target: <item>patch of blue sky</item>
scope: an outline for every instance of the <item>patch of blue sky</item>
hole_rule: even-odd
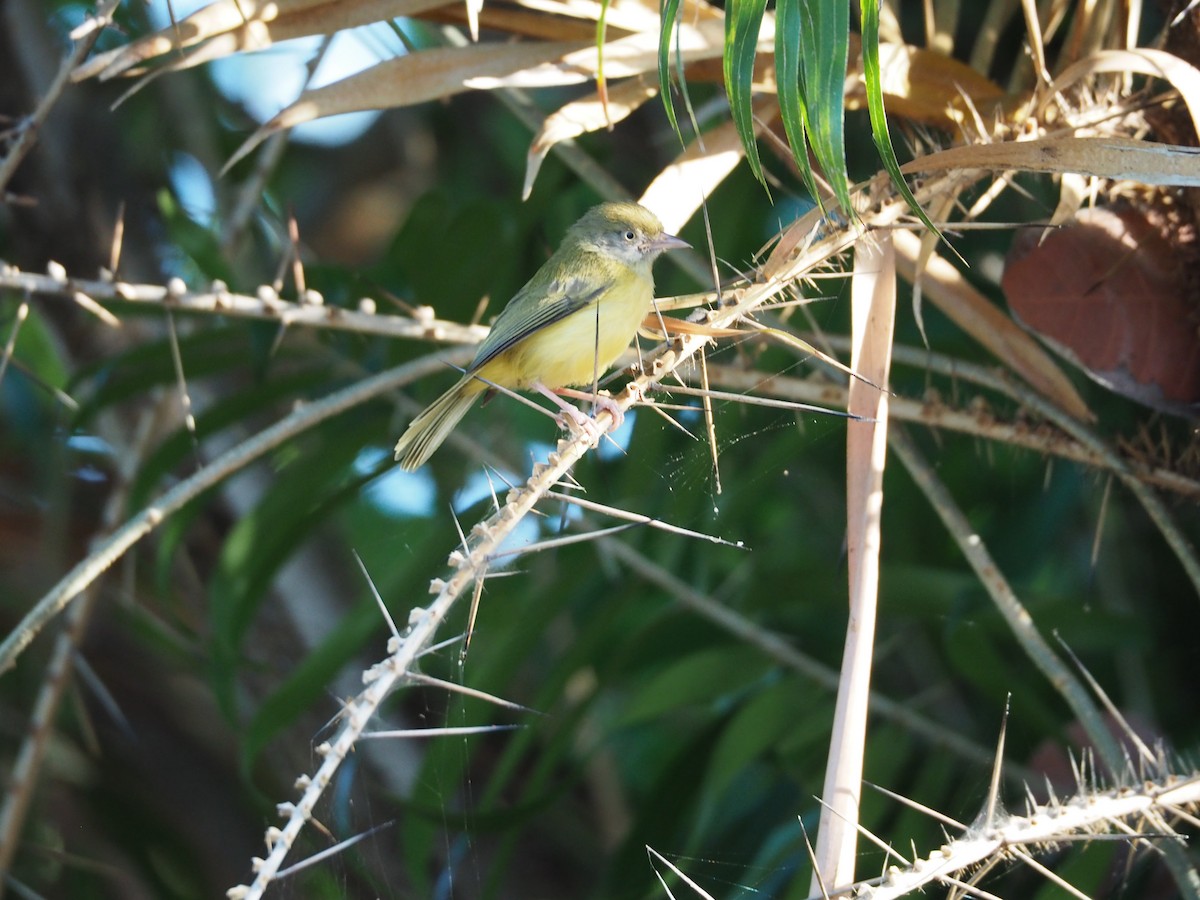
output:
[[[365,500],[384,514],[394,517],[428,517],[434,514],[434,505],[437,493],[435,482],[428,470],[409,472],[392,465],[363,487],[362,494]],[[391,451],[381,447],[368,447],[360,451],[354,463],[354,469],[360,476],[374,471],[391,458]]]
[[[432,475],[425,469],[407,472],[397,467],[389,467],[362,488],[363,499],[385,514],[398,518],[436,516],[437,489]],[[524,477],[512,472],[497,473],[489,469],[477,468],[466,475],[464,482],[451,498],[450,511],[459,516],[469,515],[471,510],[476,510],[472,520],[488,513],[480,509],[485,503],[488,511],[493,508],[493,497],[502,504],[511,485],[522,483]],[[514,551],[528,544],[562,531],[564,523],[577,520],[582,514],[578,507],[563,504],[547,517],[527,517],[504,543],[501,550]],[[391,451],[381,447],[368,447],[360,451],[354,463],[355,470],[360,476],[376,471],[391,458]],[[622,450],[610,447],[608,452],[615,455],[627,448],[633,425],[631,415],[614,437]],[[554,449],[552,444],[532,441],[527,447],[530,460],[544,459]]]
[[[502,503],[504,495],[509,488],[509,484],[500,476],[488,469],[476,469],[467,475],[465,482],[452,496],[451,507],[458,516],[486,500],[491,507],[493,495]],[[509,473],[504,473],[504,477],[515,483],[516,479]]]
[[[105,483],[110,479],[106,468],[92,463],[98,458],[115,458],[114,448],[106,441],[98,436],[84,433],[73,433],[67,439],[67,446],[82,457],[74,472],[75,477],[82,481],[94,483]]]
[[[525,444],[525,456],[523,461],[530,470],[533,464],[540,461],[544,461],[555,448],[556,444],[547,442],[534,440],[530,441]]]
[[[703,421],[703,409],[699,399],[682,397],[678,399],[686,405],[687,409],[680,409],[672,410],[671,413],[679,423],[687,427]]]
[[[114,450],[112,446],[102,438],[93,434],[81,433],[73,433],[67,439],[67,446],[73,451],[84,454],[98,456],[114,456]]]
[[[192,220],[203,225],[211,225],[216,211],[216,197],[212,180],[208,170],[191,154],[176,152],[168,169],[173,192],[184,211]]]

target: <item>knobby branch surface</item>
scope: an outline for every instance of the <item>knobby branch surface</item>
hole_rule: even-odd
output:
[[[188,291],[181,279],[173,279],[166,285],[138,284],[102,279],[73,278],[56,270],[46,275],[24,272],[0,261],[0,288],[47,296],[62,295],[83,303],[125,303],[189,313],[210,314],[279,322],[283,326],[301,326],[350,331],[358,334],[439,342],[472,344],[480,342],[489,330],[484,325],[466,325],[436,318],[431,307],[417,307],[411,316],[388,315],[375,311],[375,301],[368,298],[360,301],[357,311],[326,305],[319,292],[307,290],[297,302],[283,299],[270,287],[264,286],[253,296],[229,291],[223,283],[217,281],[206,291]]]

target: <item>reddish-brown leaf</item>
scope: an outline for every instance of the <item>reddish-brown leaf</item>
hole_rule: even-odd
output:
[[[1030,229],[1019,234],[1010,251],[1002,285],[1012,311],[1024,324],[1106,386],[1150,406],[1174,412],[1195,411],[1200,401],[1200,306],[1189,286],[1196,284],[1191,253],[1181,252],[1179,241],[1169,239],[1139,210],[1127,208],[1082,210],[1071,224],[1046,234]]]

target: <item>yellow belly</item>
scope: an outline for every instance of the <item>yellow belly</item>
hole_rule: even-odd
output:
[[[537,331],[483,367],[479,374],[506,387],[524,388],[539,380],[549,388],[591,385],[631,343],[640,324],[651,308],[654,284],[648,279],[631,277],[628,281],[606,292],[594,303],[562,320]]]

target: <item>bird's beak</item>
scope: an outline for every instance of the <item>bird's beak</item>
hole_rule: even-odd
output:
[[[646,243],[645,250],[661,252],[675,249],[690,248],[690,244],[678,237],[667,233],[663,233],[658,237]]]

